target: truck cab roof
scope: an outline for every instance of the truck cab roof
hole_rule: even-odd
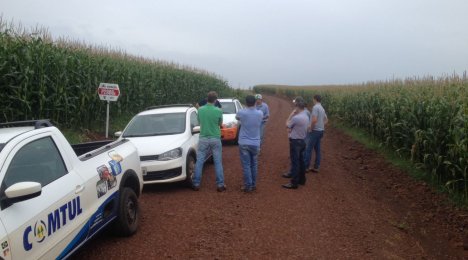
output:
[[[46,127],[53,126],[47,118],[42,120],[35,120],[19,121],[3,123],[0,123],[0,152],[7,142],[8,143],[12,139],[17,136],[30,131],[41,128]]]
[[[14,137],[24,133],[35,129],[35,127],[33,126],[27,126],[23,127],[16,127],[4,128],[0,128],[0,144],[2,144],[6,143]]]

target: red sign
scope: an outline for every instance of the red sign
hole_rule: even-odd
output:
[[[101,100],[110,101],[117,101],[117,100],[120,95],[120,90],[118,85],[117,84],[105,83],[101,83],[98,88],[98,94]]]

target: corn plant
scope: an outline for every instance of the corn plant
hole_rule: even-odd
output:
[[[129,55],[122,51],[113,49],[87,45],[80,42],[63,39],[53,40],[45,29],[37,29],[33,32],[3,22],[0,18],[0,121],[7,121],[48,118],[59,124],[69,127],[83,127],[88,128],[104,121],[106,104],[98,99],[97,88],[101,82],[118,83],[121,90],[119,101],[112,104],[111,112],[113,117],[134,114],[150,106],[173,103],[193,103],[199,101],[210,90],[216,91],[222,96],[231,96],[235,93],[221,77],[205,71],[162,61],[157,61]]]
[[[442,184],[451,192],[461,192],[464,199],[468,201],[468,79],[465,72],[461,77],[454,75],[436,79],[432,77],[395,80],[384,82],[370,82],[362,85],[307,87],[275,86],[264,85],[253,87],[256,92],[274,93],[278,95],[284,95],[290,98],[300,95],[310,102],[315,94],[322,94],[322,103],[331,117],[341,120],[355,127],[361,128],[368,132],[371,136],[381,141],[381,144],[394,150],[401,156],[412,160],[416,166],[424,168],[429,176],[435,181]]]

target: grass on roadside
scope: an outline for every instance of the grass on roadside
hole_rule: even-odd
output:
[[[452,202],[459,207],[468,208],[468,201],[464,199],[460,194],[454,193],[432,178],[430,174],[423,169],[419,168],[411,161],[403,158],[395,151],[384,146],[377,140],[373,138],[367,133],[361,129],[350,126],[343,122],[333,120],[333,126],[341,130],[363,145],[367,148],[376,151],[385,157],[385,159],[398,168],[408,173],[412,178],[426,182],[435,190],[440,193],[444,193],[448,194],[451,201]]]
[[[62,132],[70,144],[75,144],[93,141],[97,141],[105,136],[105,132],[106,122],[97,122],[92,129],[74,128],[64,128],[58,127]],[[108,139],[117,139],[114,137],[114,133],[118,131],[123,131],[128,122],[132,119],[133,115],[126,114],[116,118],[110,118],[109,123],[109,128]]]
[[[60,130],[63,134],[70,144],[76,144],[85,142],[86,138],[83,132],[77,129],[67,128],[62,128],[64,129],[60,129]]]

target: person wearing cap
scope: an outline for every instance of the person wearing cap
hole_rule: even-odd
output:
[[[304,112],[306,113],[309,118],[309,121],[311,117],[311,113],[308,109],[306,105],[304,108]],[[293,103],[295,103],[295,99],[294,98]]]
[[[304,155],[305,159],[305,166],[307,171],[311,171],[317,173],[319,172],[320,163],[321,159],[320,148],[320,143],[322,138],[324,134],[325,126],[328,122],[328,119],[325,111],[321,104],[321,96],[316,94],[313,98],[314,105],[312,109],[310,124],[308,128],[308,133],[306,150]],[[313,168],[310,167],[312,156],[312,150],[316,151],[315,152],[315,160]]]
[[[283,188],[292,189],[297,189],[299,185],[304,185],[306,181],[305,172],[304,156],[304,151],[306,146],[305,139],[307,135],[307,131],[309,124],[309,118],[307,114],[304,110],[305,106],[305,100],[301,97],[297,97],[294,102],[295,108],[291,113],[288,118],[286,122],[286,126],[288,130],[290,149],[291,170],[288,175],[282,175],[286,178],[291,178],[291,181],[289,183],[282,185]]]
[[[203,99],[199,101],[199,102],[195,104],[195,106],[197,109],[207,104],[208,103],[207,98],[203,98]],[[221,108],[222,108],[222,106],[218,100],[216,100],[214,104],[216,107]]]
[[[217,98],[217,93],[213,91],[210,91],[207,96],[207,104],[198,109],[198,117],[200,124],[200,133],[197,154],[197,158],[194,175],[192,182],[192,188],[194,191],[198,191],[200,187],[202,175],[203,166],[207,156],[211,153],[213,157],[215,169],[217,189],[218,192],[223,192],[227,189],[224,183],[224,175],[222,161],[222,151],[221,132],[220,128],[223,122],[223,114],[222,110],[214,105]]]
[[[306,105],[304,108],[304,112],[307,116],[310,123],[311,118],[311,114]],[[283,177],[288,178],[290,178],[292,169],[291,171],[291,168],[289,171],[283,174]],[[305,139],[306,145],[306,149],[307,151],[307,145],[309,141],[309,135],[307,135]],[[307,166],[306,152],[305,150],[304,153],[304,161],[306,164]],[[292,100],[293,104],[295,104],[295,99]],[[306,173],[307,171],[307,167],[306,168]],[[292,168],[292,165],[291,166]]]
[[[269,109],[268,105],[264,102],[261,94],[257,94],[255,95],[256,105],[256,109],[262,111],[263,115],[262,122],[260,130],[260,146],[263,144],[264,140],[264,131],[267,120],[268,121],[270,113],[269,114]]]
[[[256,101],[254,96],[248,95],[245,99],[247,108],[240,110],[236,115],[236,119],[240,121],[241,125],[238,142],[240,155],[240,160],[242,165],[244,180],[244,184],[241,190],[248,193],[256,190],[257,169],[258,161],[258,154],[260,146],[260,128],[262,123],[263,113],[255,108]]]

